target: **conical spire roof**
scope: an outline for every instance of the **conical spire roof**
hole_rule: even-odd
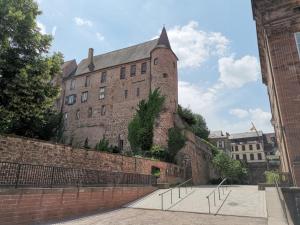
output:
[[[157,45],[160,46],[164,46],[171,49],[171,47],[168,37],[165,27],[163,27],[162,31],[158,40],[158,41]]]

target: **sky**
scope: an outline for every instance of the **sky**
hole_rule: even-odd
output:
[[[211,131],[220,130],[231,133],[244,132],[250,131],[252,121],[257,129],[266,133],[273,132],[270,109],[266,86],[262,83],[259,60],[255,24],[253,18],[250,0],[186,0],[182,1],[170,0],[81,0],[38,0],[39,6],[43,13],[37,20],[38,25],[43,33],[52,34],[54,39],[52,45],[51,52],[59,51],[63,53],[65,61],[75,59],[79,62],[87,56],[88,48],[94,48],[95,55],[119,49],[150,40],[159,35],[162,27],[166,27],[172,48],[179,59],[178,63],[179,75],[179,103],[204,117]]]

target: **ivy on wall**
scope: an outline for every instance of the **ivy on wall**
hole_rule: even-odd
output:
[[[131,121],[128,126],[128,139],[130,143],[132,150],[136,152],[139,151],[149,151],[153,144],[153,129],[155,120],[158,116],[162,109],[163,104],[165,100],[165,96],[162,96],[158,88],[150,94],[148,100],[143,100],[138,104],[138,108],[136,113]]]

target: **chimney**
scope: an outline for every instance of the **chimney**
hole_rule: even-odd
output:
[[[90,71],[93,71],[95,66],[94,65],[94,50],[93,48],[89,48],[88,55],[88,67]]]

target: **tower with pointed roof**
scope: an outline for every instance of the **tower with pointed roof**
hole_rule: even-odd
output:
[[[167,29],[163,28],[159,38],[129,47],[94,56],[94,51],[91,47],[88,52],[88,57],[75,65],[74,71],[63,78],[62,91],[60,102],[62,106],[60,110],[64,113],[65,123],[65,129],[64,134],[66,143],[78,146],[82,146],[87,140],[90,147],[94,147],[99,140],[103,138],[107,139],[111,145],[116,146],[124,150],[129,150],[130,146],[127,138],[128,134],[128,125],[136,111],[138,103],[143,99],[147,99],[150,93],[158,87],[166,99],[163,110],[155,124],[154,131],[154,144],[158,144],[162,146],[166,146],[167,140],[168,129],[174,126],[174,114],[177,110],[178,98],[177,58],[171,47],[166,30]]]

